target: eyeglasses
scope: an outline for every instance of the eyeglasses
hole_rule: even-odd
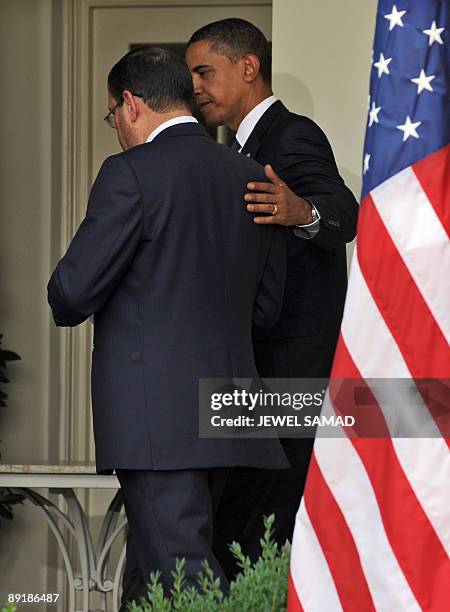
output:
[[[122,106],[124,102],[124,98],[122,97],[118,103],[111,109],[110,109],[108,113],[104,118],[104,120],[111,128],[116,129],[115,120],[114,118],[116,109],[121,106]],[[131,92],[133,96],[140,97],[138,98],[143,98],[143,96],[142,95]]]
[[[122,106],[124,102],[124,98],[122,97],[120,101],[111,109],[110,109],[108,113],[104,118],[104,120],[108,125],[109,126],[114,129],[116,129],[114,115],[115,117],[115,111],[118,107]]]

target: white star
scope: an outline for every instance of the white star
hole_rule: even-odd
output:
[[[389,25],[389,32],[396,26],[405,27],[402,21],[402,17],[406,14],[407,10],[398,11],[394,3],[391,14],[383,15],[385,19],[389,20],[390,24]]]
[[[367,153],[366,153],[364,157],[364,161],[363,174],[367,174],[366,173],[369,169],[369,163],[371,155]]]
[[[422,68],[419,77],[410,80],[418,86],[417,96],[425,89],[429,91],[433,92],[433,89],[430,83],[435,77],[435,75],[426,76],[425,72]]]
[[[374,122],[379,123],[378,115],[379,111],[380,113],[381,107],[377,107],[375,106],[375,102],[372,101],[372,107],[370,111],[369,112],[369,127],[371,127]]]
[[[374,63],[374,67],[378,69],[378,78],[379,78],[384,74],[390,74],[389,71],[388,66],[389,64],[392,60],[392,58],[385,58],[383,54],[384,53],[380,53],[380,57],[378,62]]]
[[[403,143],[411,136],[416,138],[420,138],[416,130],[421,124],[421,121],[412,123],[409,115],[405,119],[405,124],[397,126],[397,130],[398,129],[404,132],[403,137]]]
[[[444,27],[440,28],[437,27],[435,22],[434,20],[430,28],[431,29],[421,31],[428,36],[429,36],[429,46],[431,46],[434,42],[438,42],[439,44],[443,44],[443,41],[441,37],[441,33],[446,29]]]

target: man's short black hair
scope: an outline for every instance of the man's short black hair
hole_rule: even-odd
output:
[[[193,108],[194,94],[191,74],[184,60],[179,56],[167,50],[152,46],[147,45],[134,48],[120,59],[113,67],[108,76],[108,89],[111,95],[117,100],[121,100],[124,89],[142,97],[147,106],[156,112],[166,112],[172,109],[186,107],[190,110]]]
[[[271,57],[269,45],[267,40],[263,33],[253,24],[245,20],[237,18],[229,18],[214,22],[202,27],[193,34],[188,43],[188,46],[199,41],[205,40],[210,43],[211,50],[217,53],[225,55],[231,62],[235,62],[247,54],[252,54],[258,57],[260,64],[260,73],[263,80],[269,85],[271,78]]]

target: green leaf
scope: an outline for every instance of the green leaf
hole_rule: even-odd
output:
[[[13,518],[13,514],[11,510],[8,506],[1,503],[0,504],[0,516],[3,518],[10,520]]]
[[[1,359],[5,361],[12,361],[21,360],[21,357],[16,353],[12,351],[5,350],[1,350]]]
[[[274,515],[264,519],[265,532],[261,542],[263,546],[262,555],[254,564],[243,553],[239,544],[235,542],[229,546],[241,569],[231,583],[228,596],[224,596],[220,587],[220,579],[214,576],[214,572],[205,560],[202,564],[202,569],[198,576],[198,587],[186,586],[185,577],[185,559],[177,559],[175,570],[171,573],[174,581],[169,597],[165,595],[164,590],[160,582],[160,572],[151,574],[147,599],[142,598],[140,605],[129,606],[130,612],[285,612],[287,604],[287,590],[290,549],[289,545],[279,548],[273,537]]]

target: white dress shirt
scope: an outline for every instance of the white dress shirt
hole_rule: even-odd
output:
[[[197,119],[190,115],[184,115],[186,116],[181,116],[170,119],[166,121],[159,125],[156,129],[151,132],[146,141],[147,143],[153,141],[159,133],[168,128],[175,125],[185,123],[198,123]]]
[[[278,99],[275,95],[271,95],[256,106],[250,111],[242,121],[235,136],[240,146],[239,153],[242,150],[256,125],[262,116]]]
[[[235,136],[240,146],[238,151],[241,152],[256,125],[263,115],[278,99],[275,95],[271,95],[256,106],[247,114],[240,124]],[[317,215],[317,220],[309,224],[295,226],[293,229],[294,234],[298,237],[305,239],[311,239],[317,234],[320,228],[320,215],[315,206],[310,202]]]

